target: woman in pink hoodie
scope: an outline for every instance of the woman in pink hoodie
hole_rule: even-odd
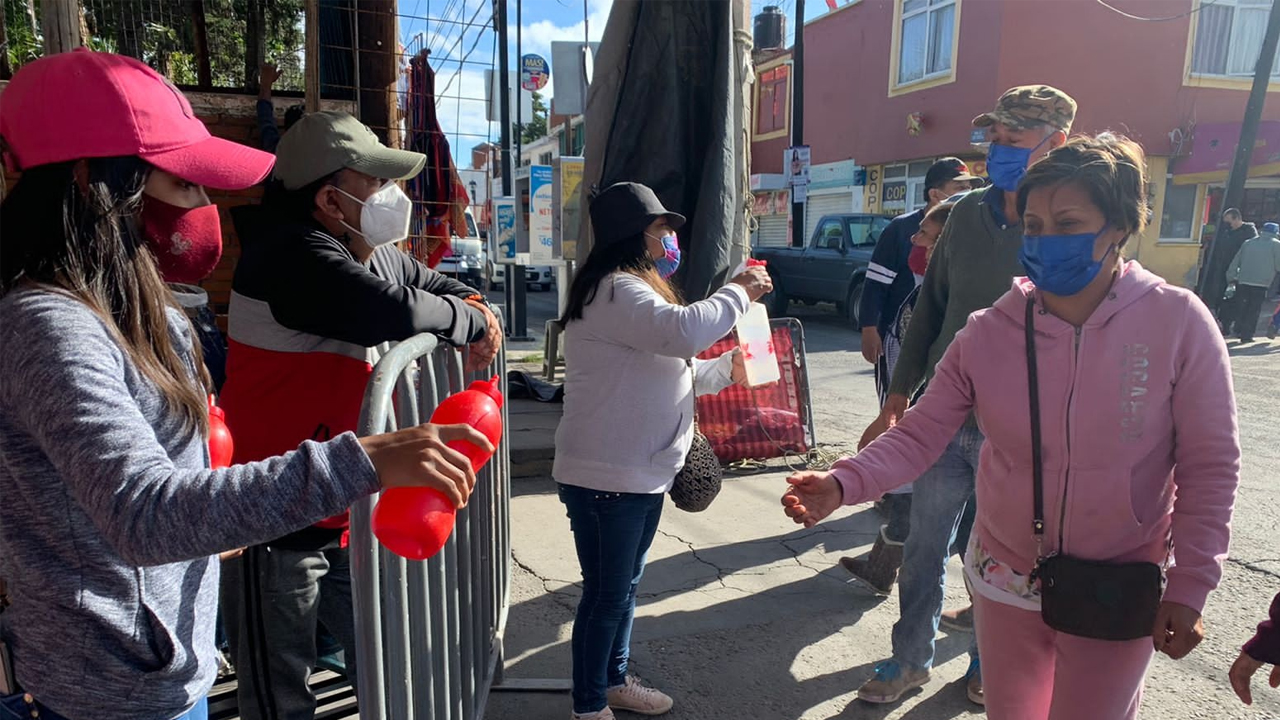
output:
[[[923,398],[899,423],[855,457],[840,460],[830,472],[794,474],[782,502],[789,517],[810,527],[844,504],[864,503],[918,476],[934,462],[971,411],[987,436],[977,480],[978,516],[965,559],[966,574],[974,591],[978,640],[983,660],[987,716],[993,720],[1119,720],[1136,718],[1146,671],[1155,650],[1181,659],[1204,637],[1201,613],[1208,593],[1217,586],[1226,554],[1240,458],[1229,356],[1211,314],[1191,292],[1173,286],[1119,254],[1126,241],[1143,231],[1147,213],[1145,163],[1141,147],[1118,135],[1075,138],[1029,169],[1019,188],[1018,205],[1026,233],[1021,257],[1030,277],[1020,279],[992,308],[975,313],[942,358]],[[1088,561],[1152,563],[1164,567],[1167,583],[1150,637],[1123,641],[1097,640],[1052,629],[1041,616],[1041,584],[1031,575],[1039,561],[1059,554]],[[1025,328],[1028,302],[1032,308],[1038,378],[1045,521],[1040,539],[1033,530],[1033,463]]]

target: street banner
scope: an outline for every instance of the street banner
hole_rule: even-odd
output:
[[[530,168],[530,198],[529,215],[530,265],[548,265],[554,260],[553,179],[551,166],[535,165]]]

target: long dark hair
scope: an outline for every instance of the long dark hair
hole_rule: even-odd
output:
[[[41,286],[77,299],[102,318],[136,368],[157,388],[185,430],[207,435],[208,421],[205,393],[211,385],[197,342],[192,342],[194,369],[183,360],[172,343],[166,307],[179,307],[162,279],[151,251],[145,246],[137,218],[151,166],[137,157],[115,157],[46,165],[28,168],[0,207],[0,297],[25,284]],[[197,372],[200,383],[192,382],[191,371]]]
[[[569,294],[564,315],[560,320],[562,325],[582,319],[584,308],[596,299],[601,282],[614,272],[624,272],[634,275],[647,283],[664,299],[673,304],[682,304],[683,300],[676,288],[659,274],[653,262],[648,255],[644,232],[609,243],[594,245],[584,264],[576,273]]]

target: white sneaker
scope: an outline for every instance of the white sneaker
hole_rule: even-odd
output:
[[[615,716],[611,709],[607,706],[602,710],[592,713],[580,714],[575,712],[571,714],[571,720],[616,720]]]
[[[645,687],[633,676],[628,676],[624,685],[607,689],[607,701],[610,708],[629,711],[645,715],[659,715],[664,714],[671,710],[673,706],[672,698],[653,688]]]

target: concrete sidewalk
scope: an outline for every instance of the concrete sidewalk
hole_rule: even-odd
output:
[[[677,701],[670,718],[752,718],[784,720],[827,718],[908,718],[912,720],[966,717],[979,710],[965,699],[961,678],[967,668],[968,635],[941,635],[935,680],[891,711],[854,701],[853,692],[889,652],[890,629],[898,614],[896,598],[881,601],[848,584],[846,573],[834,563],[843,554],[863,552],[873,542],[880,519],[868,508],[843,510],[819,527],[807,531],[791,523],[781,512],[777,499],[785,487],[786,468],[766,474],[727,478],[724,491],[707,513],[685,514],[668,503],[642,585],[633,638],[633,672],[670,693]],[[517,481],[512,511],[516,572],[507,637],[507,676],[515,678],[567,678],[570,668],[569,639],[580,577],[567,520],[550,479]],[[516,720],[565,720],[571,711],[568,694],[496,694],[491,695],[487,718]],[[963,602],[964,594],[957,564],[948,589],[949,606]]]

